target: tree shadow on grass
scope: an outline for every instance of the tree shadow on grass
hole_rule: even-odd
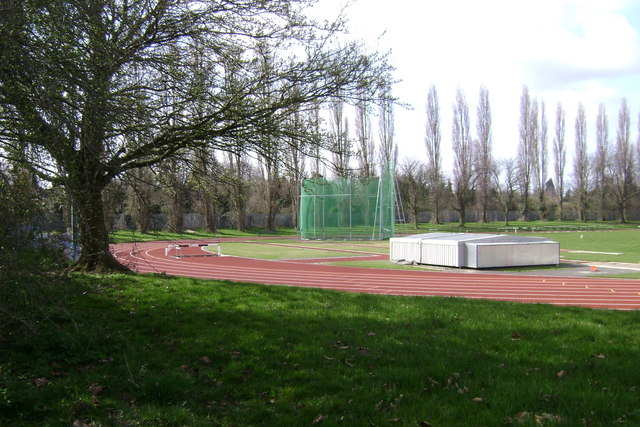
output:
[[[534,414],[554,414],[566,421],[583,418],[608,422],[635,410],[631,389],[640,384],[640,375],[636,371],[638,319],[636,314],[447,298],[378,296],[319,290],[206,281],[158,276],[90,278],[95,292],[76,298],[72,320],[49,330],[42,340],[18,342],[1,356],[8,367],[1,372],[12,388],[0,403],[0,420],[28,423],[82,420],[108,424],[201,425],[293,425],[319,423],[356,425],[400,423],[407,426],[426,422],[446,425],[499,424],[522,413]],[[576,396],[585,404],[574,405]]]

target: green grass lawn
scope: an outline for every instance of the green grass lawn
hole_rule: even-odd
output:
[[[336,242],[300,241],[296,240],[290,241],[276,240],[268,241],[250,242],[222,242],[221,247],[224,255],[242,256],[269,260],[286,259],[323,258],[358,256],[362,256],[360,252],[381,253],[388,254],[390,244],[386,241],[380,242],[371,242],[367,244],[355,244],[352,242]]]
[[[293,229],[285,228],[277,230],[277,232],[268,232],[262,229],[255,228],[242,232],[230,229],[221,229],[216,233],[212,233],[201,230],[196,230],[186,231],[182,233],[173,233],[162,231],[150,231],[144,234],[131,230],[119,230],[115,231],[110,234],[111,242],[116,243],[153,241],[167,240],[171,241],[197,239],[212,239],[230,237],[245,237],[249,239],[253,237],[283,236],[296,237],[298,232]]]
[[[315,249],[310,245],[299,245],[298,242],[291,243],[291,246],[285,246],[288,244],[280,241],[277,246],[273,245],[265,244],[265,242],[257,243],[235,242],[226,242],[221,245],[223,253],[227,255],[239,256],[270,260],[287,259],[319,258],[334,257],[340,257],[344,255],[339,252],[319,249]]]
[[[492,233],[501,232],[505,232],[506,227],[512,233],[516,227],[520,231],[531,231],[532,228],[539,231],[552,231],[556,230],[569,231],[590,231],[594,229],[638,229],[640,222],[633,222],[622,224],[615,222],[609,222],[591,221],[587,222],[577,221],[510,221],[508,226],[505,226],[504,222],[491,222],[487,223],[475,222],[470,222],[466,223],[464,228],[460,229],[458,223],[446,223],[440,224],[420,223],[417,230],[409,223],[397,228],[395,232],[422,233],[430,231],[455,232],[488,232]]]
[[[559,242],[561,249],[590,252],[606,252],[610,254],[561,252],[561,256],[567,259],[590,261],[608,261],[617,262],[640,263],[640,230],[616,230],[614,231],[605,231],[545,233],[532,233],[527,235],[543,237],[551,239]]]
[[[455,299],[364,295],[309,289],[231,283],[149,275],[96,276],[75,274],[30,279],[33,293],[49,303],[40,321],[28,322],[28,316],[4,323],[0,343],[0,425],[54,426],[91,425],[197,426],[202,425],[440,425],[444,426],[497,425],[640,425],[639,313]],[[15,281],[16,289],[23,289],[24,282]]]

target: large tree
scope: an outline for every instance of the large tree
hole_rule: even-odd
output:
[[[335,44],[327,41],[343,28],[335,23],[322,28],[303,16],[308,0],[222,1],[184,0],[5,0],[0,7],[0,133],[1,155],[21,162],[40,177],[66,189],[78,213],[82,253],[76,268],[91,269],[119,268],[109,251],[101,192],[109,182],[124,172],[157,163],[184,150],[205,145],[221,149],[237,146],[228,142],[241,140],[243,150],[260,152],[266,134],[278,138],[283,129],[280,125],[293,107],[338,96],[352,103],[359,87],[377,88],[388,71],[384,55],[364,54],[361,43]],[[273,52],[274,67],[265,75],[258,62],[258,44]],[[265,87],[272,92],[268,103],[256,102]],[[130,144],[132,134],[146,135]]]

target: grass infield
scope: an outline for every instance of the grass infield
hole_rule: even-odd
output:
[[[402,297],[344,293],[335,291],[231,283],[151,275],[48,275],[37,278],[25,275],[3,284],[5,298],[29,281],[33,295],[47,295],[48,305],[43,317],[31,323],[25,315],[3,324],[0,349],[0,425],[54,426],[87,425],[203,426],[208,425],[431,425],[585,425],[640,424],[639,313],[446,298]]]

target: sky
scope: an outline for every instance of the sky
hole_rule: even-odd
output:
[[[319,0],[316,10],[329,19],[338,15],[345,5],[350,4],[344,12],[349,20],[350,38],[365,41],[372,50],[390,51],[390,62],[396,68],[395,76],[399,81],[392,89],[400,101],[411,105],[412,109],[396,108],[395,135],[401,157],[427,155],[424,143],[426,119],[425,107],[429,86],[436,85],[440,103],[444,170],[451,170],[452,157],[451,142],[452,110],[457,87],[464,91],[472,118],[471,131],[475,136],[475,120],[478,96],[481,86],[488,88],[491,106],[493,151],[497,159],[517,156],[520,99],[524,84],[528,87],[531,97],[544,103],[549,129],[549,153],[550,159],[556,107],[561,102],[566,114],[565,142],[570,159],[573,151],[575,118],[579,102],[583,103],[587,116],[587,144],[591,153],[595,152],[595,122],[599,104],[604,103],[608,117],[610,141],[614,144],[621,98],[626,97],[630,106],[633,143],[637,141],[640,106],[640,0],[442,0]]]

